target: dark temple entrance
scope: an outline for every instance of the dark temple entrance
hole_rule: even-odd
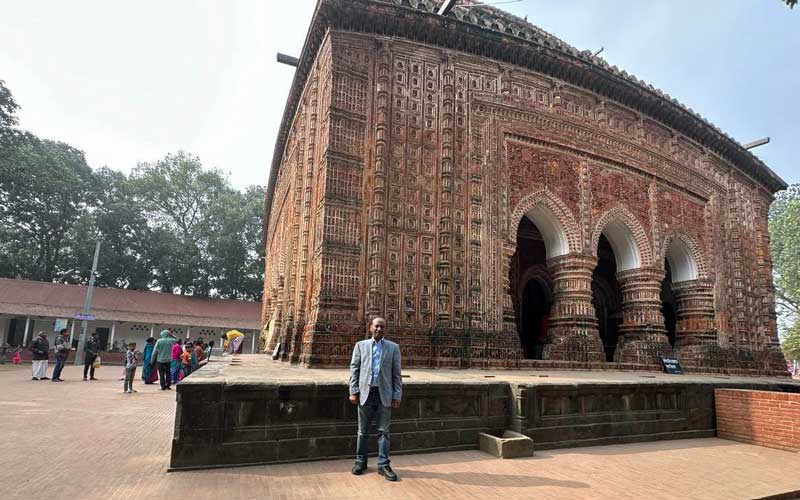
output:
[[[550,278],[546,268],[546,251],[542,236],[534,223],[526,217],[522,217],[517,234],[517,249],[511,261],[510,278],[516,324],[524,357],[528,359],[542,359],[542,351],[546,340],[552,297]]]
[[[662,283],[661,290],[662,312],[667,335],[670,344],[674,349],[676,330],[676,315],[675,298],[672,289],[673,278],[669,263],[665,262],[666,275]]]
[[[622,297],[620,288],[616,278],[617,267],[614,252],[609,242],[605,236],[601,234],[598,244],[598,264],[593,272],[592,285],[593,304],[595,308],[598,321],[598,330],[603,344],[606,360],[610,362],[614,360],[614,354],[617,344],[619,333],[619,328],[622,322]]]

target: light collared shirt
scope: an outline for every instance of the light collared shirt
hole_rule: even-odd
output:
[[[378,342],[373,339],[372,348],[372,357],[371,370],[372,374],[371,381],[371,386],[375,387],[378,386],[378,377],[380,369],[381,358],[383,346],[383,337]]]

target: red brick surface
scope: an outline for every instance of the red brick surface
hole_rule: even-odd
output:
[[[715,389],[715,398],[717,421],[717,433],[719,437],[763,446],[791,451],[800,451],[800,394],[760,391]]]
[[[679,499],[715,500],[757,498],[800,490],[800,454],[715,439],[680,440],[535,452],[535,457],[503,461],[476,451],[393,456],[392,465],[402,480],[390,484],[376,473],[374,459],[366,475],[357,477],[350,474],[351,460],[342,460],[171,473],[166,472],[175,416],[175,394],[135,381],[136,395],[123,394],[118,368],[100,369],[98,382],[81,382],[78,367],[67,366],[62,384],[30,381],[30,367],[4,365],[0,367],[0,414],[4,417],[0,443],[0,499],[125,500],[183,498],[194,500],[323,500],[327,499],[434,500],[465,499],[495,500],[586,499],[640,500]],[[326,378],[340,374],[333,370]]]

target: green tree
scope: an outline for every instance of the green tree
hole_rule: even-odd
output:
[[[769,222],[769,227],[776,293],[776,305],[779,313],[793,318],[798,315],[800,303],[800,184],[793,184],[786,190],[778,193],[770,209]]]
[[[69,235],[68,270],[63,277],[64,281],[75,283],[87,283],[93,259],[95,241],[101,240],[102,244],[96,281],[97,286],[147,290],[153,283],[152,261],[156,258],[153,249],[154,237],[128,179],[123,173],[103,168],[95,173],[94,180],[97,196],[95,206],[78,220]]]
[[[0,79],[0,145],[1,147],[14,132],[14,128],[18,123],[16,112],[19,108],[10,91],[6,86],[4,81]]]
[[[264,261],[261,246],[261,236],[263,224],[263,201],[266,193],[262,186],[250,186],[243,192],[231,191],[222,196],[212,208],[208,247],[212,284],[216,294],[222,297],[255,300],[260,300],[263,290]]]
[[[213,288],[208,243],[211,229],[214,225],[212,219],[213,209],[221,198],[230,195],[232,191],[223,175],[216,169],[205,170],[199,158],[181,151],[175,154],[168,154],[163,159],[153,163],[142,163],[134,170],[131,179],[145,215],[158,235],[158,245],[163,246],[163,251],[153,264],[157,283],[163,290],[189,295],[211,295]]]
[[[790,328],[788,328],[786,336],[783,337],[781,341],[781,347],[786,358],[790,360],[800,360],[800,321],[796,321]]]
[[[96,195],[93,183],[93,172],[86,162],[82,152],[64,143],[40,139],[31,134],[21,133],[14,142],[0,149],[0,229],[2,236],[0,240],[0,272],[4,275],[44,281],[59,279],[64,271],[65,247],[68,235],[79,218],[95,203]]]

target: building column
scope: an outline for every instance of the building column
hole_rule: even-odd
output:
[[[75,327],[76,322],[73,318],[71,321],[70,332],[70,338],[69,343],[70,341],[70,347],[72,347],[73,339],[74,339]]]
[[[660,358],[672,356],[672,349],[669,344],[662,311],[661,294],[661,287],[666,271],[653,268],[637,268],[616,273],[616,277],[620,285],[622,296],[623,321],[619,331],[619,338],[614,357],[615,362],[656,365],[661,366]]]
[[[24,334],[23,339],[22,346],[27,346],[30,330],[30,317],[29,315],[26,319]]]
[[[717,360],[711,359],[712,355],[710,351],[718,346],[714,307],[713,286],[709,280],[698,279],[673,283],[672,289],[676,302],[676,330],[675,353],[680,362],[687,366],[705,366],[709,367],[717,365]]]
[[[595,309],[592,303],[592,273],[598,262],[596,257],[580,254],[568,254],[548,259],[547,264],[552,277],[553,297],[548,335],[543,352],[543,359],[568,361],[601,362],[605,359],[604,351],[598,330],[598,324]]]
[[[111,327],[111,331],[109,337],[108,348],[107,346],[108,351],[112,351],[114,342],[116,326],[116,321],[113,321]],[[123,347],[123,353],[125,349]]]
[[[191,326],[189,325],[187,325],[186,334],[186,339],[188,340],[190,338]]]
[[[251,354],[255,353],[255,345],[256,337],[255,332],[251,332],[252,339],[251,346]]]
[[[152,338],[154,337],[154,326],[152,323],[150,326],[150,333],[149,337]]]

